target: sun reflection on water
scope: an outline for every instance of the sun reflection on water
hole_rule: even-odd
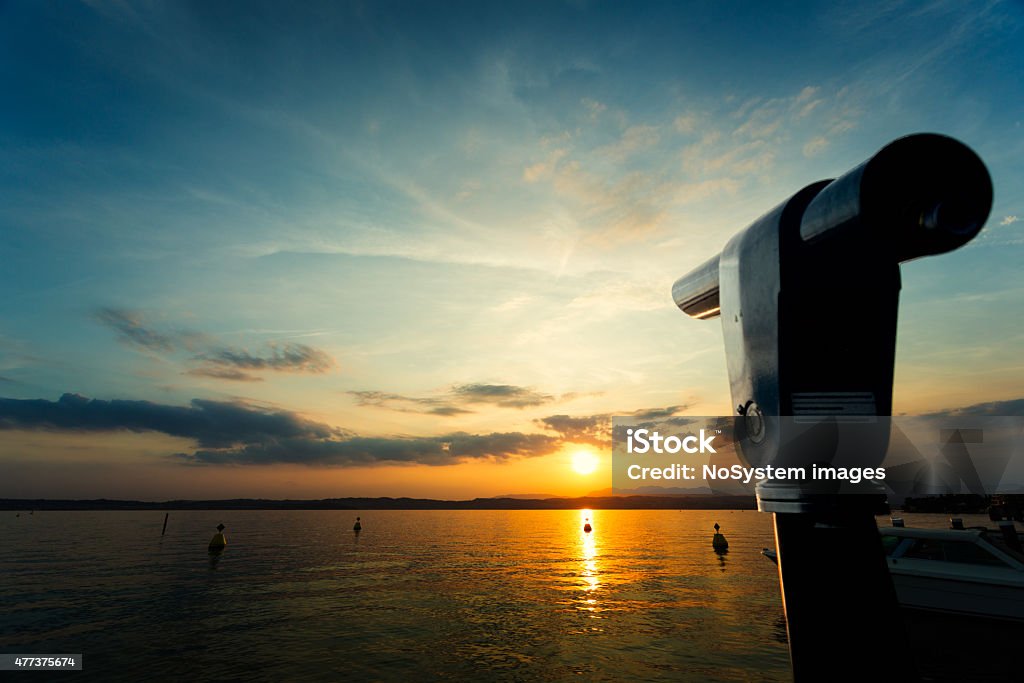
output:
[[[577,608],[595,613],[600,609],[596,591],[601,587],[599,561],[599,548],[597,538],[597,523],[591,510],[587,509],[580,511],[581,518],[579,536],[581,564],[580,571],[580,586],[585,596]],[[583,526],[589,520],[593,530],[589,532],[583,531]]]

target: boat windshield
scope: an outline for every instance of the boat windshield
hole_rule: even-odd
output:
[[[907,559],[916,559],[933,560],[977,565],[1006,567],[1007,563],[1000,558],[990,553],[987,549],[968,540],[962,541],[930,539],[909,539],[912,543],[902,552],[901,557]],[[889,555],[893,551],[887,551]]]

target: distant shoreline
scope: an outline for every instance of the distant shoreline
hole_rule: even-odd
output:
[[[408,498],[339,498],[308,500],[231,499],[227,500],[176,500],[159,502],[103,499],[80,500],[32,499],[0,499],[0,511],[52,510],[83,511],[150,510],[553,510],[588,508],[593,509],[676,509],[739,510],[756,509],[755,496],[685,495],[669,496],[638,495],[624,496],[530,499],[508,498],[481,498],[460,501]]]

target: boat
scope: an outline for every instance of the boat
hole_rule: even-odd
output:
[[[900,605],[905,608],[990,619],[1006,619],[1024,622],[1024,555],[1010,548],[984,529],[927,529],[895,526],[880,528],[881,539],[886,552],[888,566]],[[776,551],[766,548],[761,553],[777,564]]]
[[[985,530],[977,529],[954,530],[887,527],[880,530],[890,572],[901,605],[912,608],[983,617],[1024,620],[1024,556],[996,543]]]

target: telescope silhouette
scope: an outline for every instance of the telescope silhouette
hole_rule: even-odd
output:
[[[992,206],[992,182],[982,160],[964,144],[940,134],[917,134],[898,139],[839,178],[812,183],[732,237],[720,253],[675,282],[672,291],[676,305],[693,319],[721,319],[740,456],[748,466],[805,466],[846,458],[845,464],[872,467],[882,463],[888,442],[888,420],[891,410],[901,262],[951,251],[973,239],[983,227]],[[908,655],[877,644],[877,634],[863,629],[863,622],[898,630],[903,626],[874,518],[884,500],[884,488],[872,481],[856,490],[872,495],[840,495],[809,482],[767,480],[757,485],[758,508],[775,514],[777,554],[795,679],[826,680],[836,677],[836,652],[849,651],[842,659],[842,676],[914,676]]]

